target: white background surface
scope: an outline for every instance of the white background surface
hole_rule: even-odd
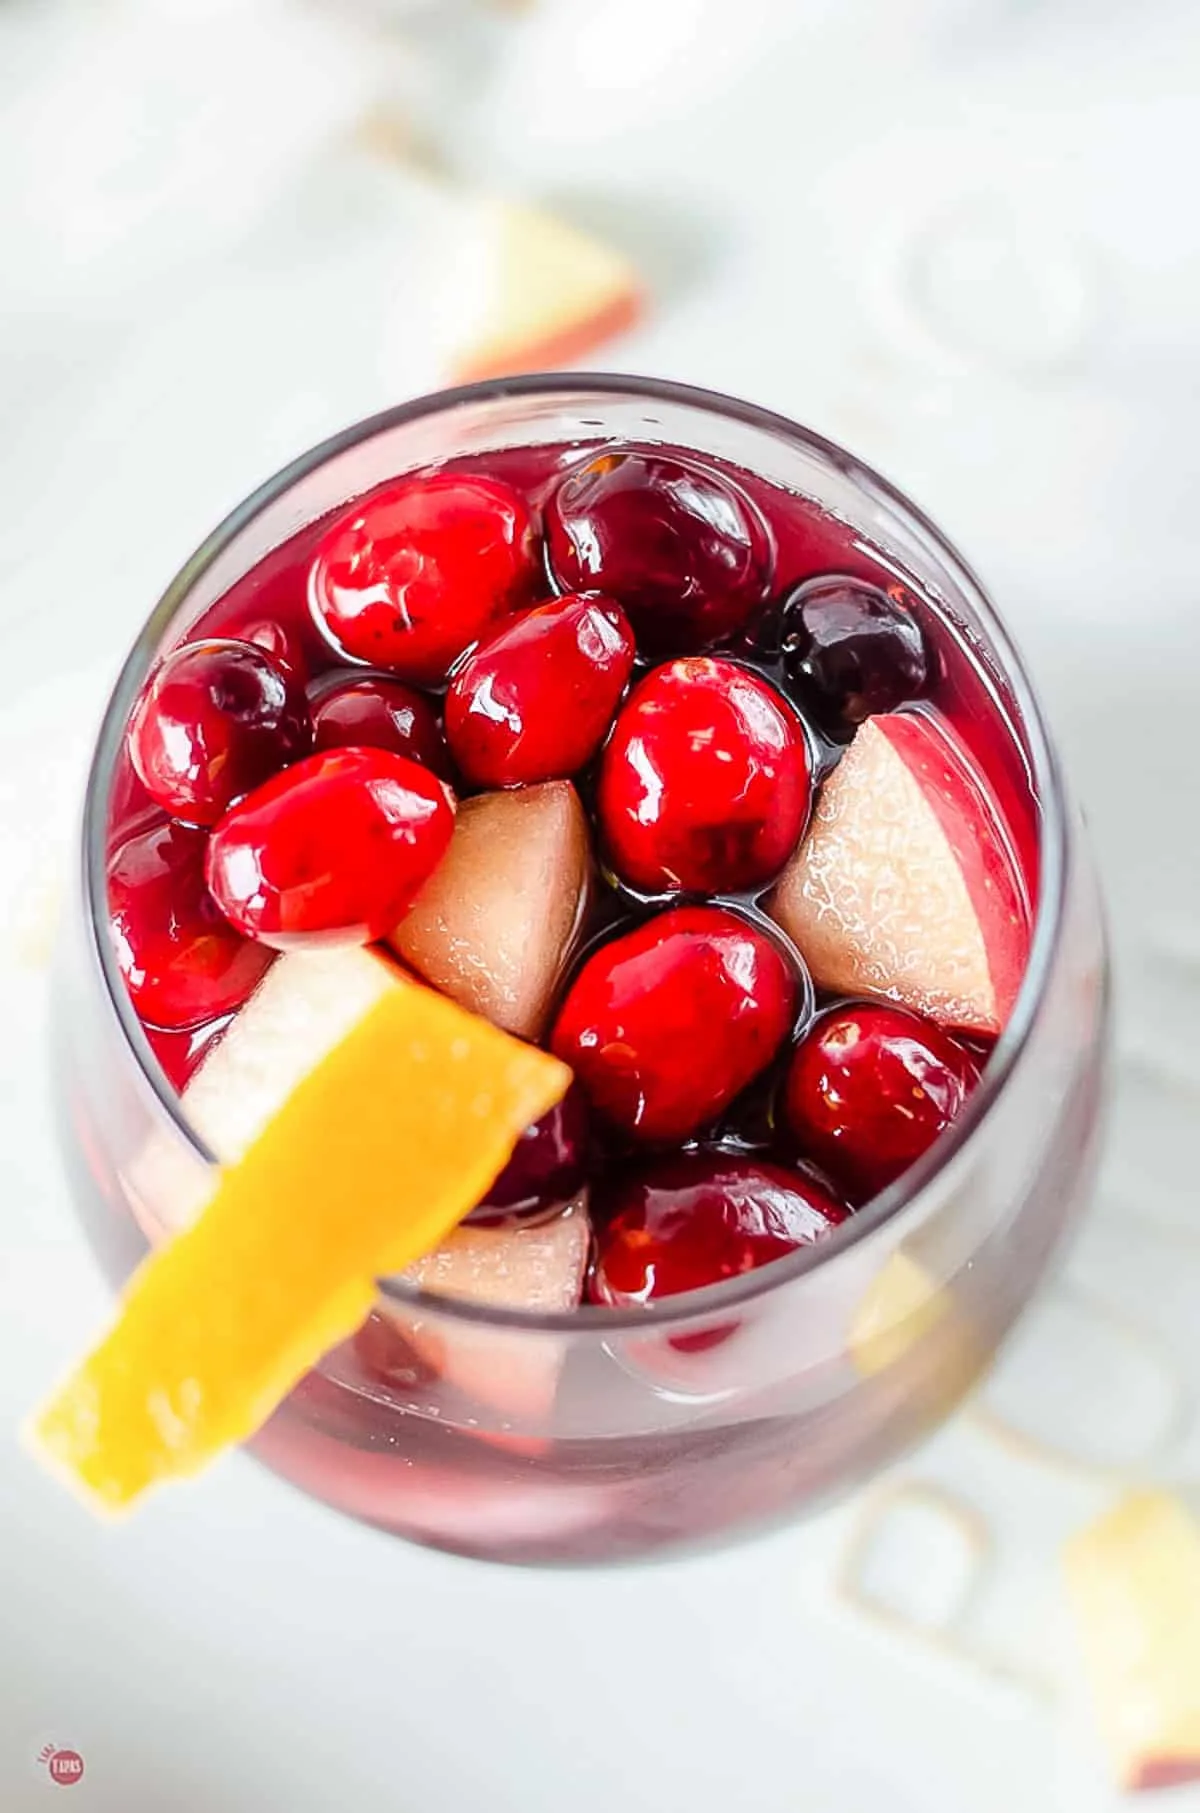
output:
[[[81,759],[114,662],[181,557],[250,486],[321,433],[438,380],[428,331],[443,222],[424,191],[346,148],[349,127],[382,94],[414,93],[468,175],[603,224],[641,257],[660,293],[656,313],[606,362],[743,393],[849,443],[926,504],[982,570],[1031,655],[1089,810],[1111,900],[1122,1005],[1115,1132],[1099,1205],[1060,1282],[1031,1316],[984,1401],[1026,1434],[1023,1450],[970,1410],[899,1469],[892,1484],[934,1483],[982,1514],[993,1545],[959,1635],[936,1642],[869,1617],[839,1587],[848,1545],[878,1496],[722,1557],[596,1575],[512,1573],[422,1554],[336,1518],[236,1457],[119,1530],[96,1528],[0,1436],[0,1809],[24,1813],[61,1793],[34,1759],[47,1740],[84,1755],[74,1806],[114,1813],[375,1808],[421,1813],[761,1809],[763,1813],[1101,1813],[1117,1804],[1078,1689],[1056,1558],[1060,1540],[1132,1478],[1200,1482],[1200,1236],[1191,1142],[1200,1096],[1200,869],[1194,729],[1200,665],[1196,421],[1200,376],[1200,228],[1189,175],[1200,166],[1200,13],[1181,0],[672,0],[544,0],[494,40],[501,62],[481,102],[463,103],[475,38],[439,86],[368,34],[386,0],[319,12],[278,0],[0,0],[0,925],[5,1058],[0,1059],[0,1429],[9,1431],[106,1308],[55,1169],[43,1082],[45,946]],[[940,1609],[959,1569],[958,1525],[891,1513],[871,1575],[925,1618]],[[1200,1808],[1188,1789],[1159,1804]]]

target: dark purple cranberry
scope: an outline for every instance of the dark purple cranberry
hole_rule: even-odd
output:
[[[353,673],[327,676],[309,688],[309,699],[316,752],[347,746],[382,748],[407,757],[426,766],[444,780],[452,779],[448,754],[435,708],[428,698],[389,675]]]
[[[561,1101],[521,1136],[508,1163],[485,1198],[468,1218],[475,1223],[493,1223],[512,1215],[539,1212],[569,1200],[581,1189],[586,1177],[589,1142],[589,1121],[586,1099],[580,1086],[573,1083]]]
[[[744,627],[766,596],[774,564],[770,532],[753,504],[725,474],[698,461],[636,450],[601,453],[568,470],[546,507],[545,520],[550,566],[559,588],[569,592],[601,591],[618,602],[628,614],[642,651],[659,654],[695,653],[711,647]]]
[[[238,640],[208,639],[176,648],[160,663],[133,712],[127,737],[131,763],[153,799],[169,814],[188,823],[212,826],[237,800],[311,750],[312,732],[302,681],[262,647]]]
[[[836,575],[809,580],[792,594],[785,608],[783,646],[785,670],[828,730],[840,735],[851,732],[869,716],[888,712],[922,693],[927,682],[928,662],[921,628],[913,612],[883,589],[861,581]]]

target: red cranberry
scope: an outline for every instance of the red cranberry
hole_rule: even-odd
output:
[[[791,706],[760,677],[723,658],[681,658],[653,671],[637,687],[622,710],[603,756],[597,801],[598,817],[610,863],[622,880],[648,893],[676,890],[716,893],[762,887],[780,871],[804,829],[811,797],[810,759],[802,727]]]
[[[388,669],[417,684],[440,684],[458,655],[512,609],[530,600],[537,572],[533,515],[522,496],[500,481],[470,475],[443,473],[397,480],[363,500],[329,530],[319,548],[310,575],[311,608],[339,650],[359,660]]]
[[[861,1002],[835,1008],[818,1017],[796,1048],[786,1075],[780,1104],[783,1122],[802,1153],[810,1156],[853,1197],[863,1200],[881,1191],[911,1166],[958,1114],[979,1077],[975,1062],[953,1038],[933,1022],[911,1011],[885,1004]]]
[[[586,961],[566,996],[551,1038],[551,1049],[572,1067],[593,1108],[617,1129],[642,1141],[684,1140],[722,1111],[771,1060],[793,1024],[797,988],[789,964],[774,941],[729,911],[712,907],[684,907],[661,914],[603,946]]]
[[[766,596],[774,563],[770,533],[754,505],[725,474],[700,462],[647,451],[603,452],[568,470],[551,498],[546,511],[547,543],[552,571],[562,590],[599,590],[616,599],[627,611],[643,649],[655,653],[706,649],[744,626]]]
[[[383,748],[423,764],[444,779],[451,778],[448,755],[436,711],[430,700],[392,677],[351,673],[316,683],[309,693],[315,747],[318,751],[347,746]]]
[[[813,703],[824,725],[838,733],[854,729],[869,716],[889,712],[924,691],[929,667],[921,628],[913,612],[882,589],[859,580],[833,576],[808,581],[795,592],[785,609],[783,643],[784,664],[789,677]]]
[[[391,931],[444,853],[453,830],[454,804],[451,791],[425,768],[387,750],[349,748],[313,754],[254,792],[227,814],[211,835],[207,864],[208,887],[227,918],[244,934],[281,949],[308,942],[371,941]]]
[[[501,787],[570,778],[591,759],[607,732],[633,667],[633,636],[621,607],[602,597],[571,594],[539,606],[504,627],[470,657],[454,678],[446,700],[446,734],[462,775],[478,786]]]
[[[263,618],[251,622],[242,629],[240,639],[263,648],[280,666],[303,678],[306,664],[300,638],[290,629],[274,618]]]
[[[848,1218],[849,1210],[811,1176],[773,1163],[718,1153],[692,1153],[673,1156],[619,1180],[598,1206],[594,1261],[587,1285],[590,1302],[624,1308],[707,1286],[747,1273],[811,1243]]]
[[[311,749],[311,729],[303,689],[298,679],[258,646],[235,640],[204,640],[176,649],[160,664],[133,713],[127,738],[132,765],[155,801],[174,816],[194,824],[212,825],[239,798]]]
[[[270,965],[271,952],[240,937],[218,911],[205,884],[206,832],[166,820],[123,841],[110,858],[108,872],[110,925],[120,969],[140,1018],[163,1029],[190,1028],[232,1011],[245,1000]]]
[[[545,1116],[523,1132],[508,1163],[485,1198],[468,1218],[474,1222],[494,1222],[515,1214],[538,1213],[573,1198],[586,1180],[589,1139],[589,1126],[586,1099],[578,1084],[572,1084],[563,1098]]]

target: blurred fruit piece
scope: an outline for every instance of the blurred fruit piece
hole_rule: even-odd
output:
[[[380,957],[363,957],[379,969],[374,997],[314,1067],[303,1074],[239,1159],[214,1174],[214,1191],[194,1224],[145,1259],[126,1289],[115,1324],[41,1412],[32,1430],[36,1446],[97,1509],[121,1510],[157,1481],[198,1471],[222,1449],[251,1435],[325,1350],[355,1332],[374,1302],[376,1276],[403,1268],[446,1238],[503,1167],[519,1134],[562,1095],[570,1079],[566,1068],[407,979]]]
[[[1132,1790],[1171,1786],[1200,1779],[1200,1525],[1179,1499],[1163,1491],[1139,1491],[1126,1496],[1115,1508],[1073,1536],[1065,1547],[1063,1563],[1100,1716],[1122,1786]]]
[[[838,994],[881,993],[945,1025],[994,1035],[1003,1028],[1020,985],[1029,945],[1026,897],[997,803],[946,721],[924,712],[869,718],[819,794],[810,828],[768,899],[767,910],[799,947],[818,986]]]
[[[580,1197],[551,1220],[533,1226],[459,1227],[439,1246],[404,1271],[402,1281],[433,1294],[461,1300],[478,1307],[522,1311],[534,1316],[572,1311],[580,1301],[589,1248],[590,1232],[585,1198]],[[392,1298],[380,1297],[375,1309],[387,1317],[414,1353],[443,1380],[469,1396],[524,1422],[544,1418],[553,1402],[567,1341],[553,1332],[482,1326],[405,1309]]]
[[[535,1040],[541,1033],[583,913],[591,873],[587,820],[574,787],[565,780],[479,796],[461,803],[449,851],[389,940],[406,963],[453,1000],[519,1036]]]
[[[487,204],[482,225],[488,241],[479,316],[450,358],[450,374],[456,382],[470,382],[523,371],[552,370],[576,363],[640,321],[645,301],[638,273],[621,253],[543,210],[516,203],[494,201]]]

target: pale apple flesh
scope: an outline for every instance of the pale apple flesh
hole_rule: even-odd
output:
[[[1122,1784],[1129,1789],[1150,1789],[1200,1780],[1200,1525],[1180,1499],[1164,1491],[1142,1491],[1129,1494],[1111,1511],[1073,1536],[1063,1552],[1066,1576],[1103,1728]]]
[[[543,1032],[585,913],[591,875],[590,841],[586,816],[576,791],[566,780],[468,798],[460,804],[450,849],[389,941],[397,953],[415,972],[459,1004],[517,1036],[536,1041]]]
[[[580,1303],[590,1243],[586,1198],[579,1197],[552,1218],[531,1225],[461,1226],[444,1244],[401,1274],[404,1282],[426,1291],[484,1308],[517,1310],[536,1315],[568,1312]],[[567,1336],[542,1330],[483,1326],[406,1308],[390,1297],[381,1297],[376,1305],[410,1346],[450,1386],[522,1423],[542,1423],[552,1408],[567,1347]]]
[[[833,993],[884,995],[951,1027],[995,1035],[1007,1021],[1023,975],[1029,944],[1029,909],[1024,883],[999,806],[951,727],[930,711],[880,715],[865,722],[819,795],[810,827],[769,897],[766,908],[801,951],[818,986]]]

